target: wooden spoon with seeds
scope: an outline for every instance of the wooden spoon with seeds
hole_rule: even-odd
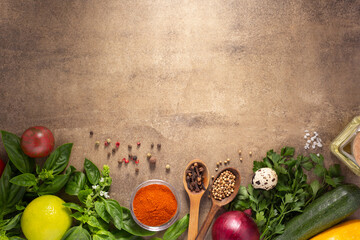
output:
[[[184,186],[185,189],[188,194],[190,201],[190,216],[188,234],[188,240],[195,240],[196,237],[198,233],[198,223],[199,211],[200,201],[203,195],[208,187],[209,183],[209,173],[208,169],[206,165],[203,161],[198,159],[193,159],[195,160],[190,161],[186,167],[185,170],[183,178],[183,182]],[[188,172],[191,167],[194,163],[197,163],[198,167],[202,167],[202,176],[204,176],[203,180],[202,181],[203,184],[201,188],[203,189],[196,190],[199,192],[193,191],[188,187],[192,188],[193,187],[188,184],[187,177],[189,172]]]
[[[229,167],[224,169],[220,172],[217,175],[214,179],[214,182],[220,175],[220,174],[227,170],[234,174],[235,176],[235,181],[234,190],[231,194],[231,195],[221,200],[219,200],[215,199],[213,195],[210,192],[212,201],[212,206],[201,228],[199,233],[196,238],[196,240],[202,240],[204,239],[211,224],[215,215],[221,207],[231,202],[236,196],[239,190],[241,180],[240,173],[237,169]]]

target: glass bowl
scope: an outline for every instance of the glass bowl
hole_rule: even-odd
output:
[[[180,211],[180,207],[181,207],[179,196],[177,192],[173,186],[167,182],[157,179],[151,179],[153,180],[148,180],[142,183],[138,186],[137,187],[132,194],[130,204],[130,208],[131,214],[134,220],[138,225],[147,230],[152,231],[160,231],[164,230],[168,228],[178,219]],[[142,223],[137,219],[133,209],[133,203],[135,196],[139,189],[154,184],[163,185],[168,187],[174,195],[177,202],[177,208],[176,212],[172,218],[167,222],[161,225],[157,226],[149,226]]]

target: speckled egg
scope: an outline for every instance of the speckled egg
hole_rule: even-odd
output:
[[[260,189],[269,190],[273,188],[277,185],[278,179],[278,177],[276,173],[273,169],[269,168],[262,168],[258,170],[257,170],[254,175],[252,181],[252,186],[256,189]]]

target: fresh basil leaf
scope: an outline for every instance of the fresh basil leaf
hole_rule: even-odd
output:
[[[68,143],[58,147],[57,149],[53,151],[47,159],[43,167],[44,168],[48,170],[53,170],[53,174],[56,175],[60,173],[65,169],[68,164],[73,144],[72,143]]]
[[[14,134],[5,131],[1,131],[2,139],[4,146],[10,160],[20,172],[24,173],[28,173],[33,171],[35,165],[34,160],[30,158],[26,155],[23,152],[20,145],[20,138]]]
[[[136,236],[151,236],[155,234],[155,232],[149,231],[142,228],[133,220],[130,210],[124,207],[120,207],[122,208],[122,215],[123,229],[128,232]]]
[[[71,176],[66,186],[65,191],[67,194],[72,195],[78,195],[81,190],[83,190],[84,187],[86,182],[86,177],[84,173],[77,171],[76,170]]]
[[[117,231],[113,232],[113,236],[114,236],[116,240],[143,240],[143,238],[139,236],[135,236],[129,233],[124,230],[119,231],[118,229]]]
[[[84,166],[85,172],[87,177],[89,181],[92,185],[96,185],[99,181],[100,177],[100,172],[98,168],[97,168],[95,164],[93,164],[90,160],[86,159],[85,158]]]
[[[91,237],[88,231],[80,226],[76,226],[71,228],[63,235],[62,240],[91,240]]]
[[[123,228],[123,210],[117,201],[109,199],[108,200],[104,200],[106,210],[112,218],[113,219],[113,223],[116,228],[120,230]]]
[[[98,219],[94,216],[90,216],[87,222],[90,226],[97,228],[101,230],[106,230],[108,229],[108,225],[101,219]]]
[[[78,195],[79,200],[83,203],[85,203],[88,195],[92,193],[92,190],[91,189],[87,189],[85,190],[81,190]]]
[[[107,211],[106,210],[105,203],[102,201],[97,201],[93,204],[95,205],[95,210],[98,215],[106,222],[109,223],[111,219],[111,217]]]
[[[10,185],[11,169],[9,162],[8,162],[5,167],[0,179],[0,218],[5,215],[4,212],[4,211],[7,207],[8,203],[8,197],[10,189]]]
[[[35,175],[30,173],[25,173],[20,175],[19,175],[11,179],[10,182],[11,183],[21,186],[27,187],[36,185],[37,184]]]
[[[75,203],[69,202],[67,203],[63,203],[63,206],[68,207],[68,208],[73,209],[77,211],[82,213],[84,212],[84,208],[81,206]]]
[[[20,221],[22,214],[23,213],[20,213],[18,214],[14,217],[3,227],[2,228],[3,230],[8,231],[16,227],[17,225]]]
[[[18,186],[20,185],[11,184],[9,193],[8,198],[8,207],[10,207],[14,206],[21,201],[26,191],[26,188],[24,187]]]
[[[51,184],[44,183],[40,185],[40,186],[37,192],[40,196],[43,195],[47,195],[54,194],[58,192],[65,186],[69,179],[72,171],[74,167],[70,167],[65,174],[55,176]]]
[[[10,240],[27,240],[25,239],[20,237],[14,236],[13,236],[8,239]]]
[[[172,226],[167,229],[163,236],[163,240],[174,240],[178,239],[183,232],[185,232],[188,227],[189,223],[189,214],[187,214],[181,219],[175,222]]]
[[[281,156],[293,156],[295,151],[296,150],[292,147],[285,147],[281,149]]]
[[[88,215],[84,215],[80,212],[74,212],[76,213],[72,213],[70,216],[79,221],[83,223],[87,222],[89,218]]]
[[[156,237],[154,237],[149,240],[163,240],[163,239]]]
[[[109,232],[105,230],[101,230],[97,232],[96,233],[96,234],[92,236],[93,240],[115,240],[115,237]]]

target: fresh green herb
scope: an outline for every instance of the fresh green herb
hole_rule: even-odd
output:
[[[335,164],[326,169],[324,165],[324,159],[322,155],[310,154],[310,158],[300,155],[294,158],[295,149],[290,147],[285,147],[281,150],[281,154],[278,154],[272,150],[268,151],[266,157],[261,161],[254,161],[253,166],[254,172],[261,168],[266,167],[274,169],[278,176],[278,181],[277,185],[274,189],[267,191],[253,188],[250,183],[247,187],[241,186],[236,197],[230,205],[229,209],[243,211],[247,209],[252,209],[254,219],[261,233],[261,239],[266,240],[274,238],[277,235],[282,234],[285,228],[285,223],[296,215],[300,214],[307,205],[326,192],[340,185],[343,179],[341,175],[339,165]],[[303,172],[304,169],[308,171],[313,171],[321,180],[315,180],[309,184],[307,182],[307,175]]]

